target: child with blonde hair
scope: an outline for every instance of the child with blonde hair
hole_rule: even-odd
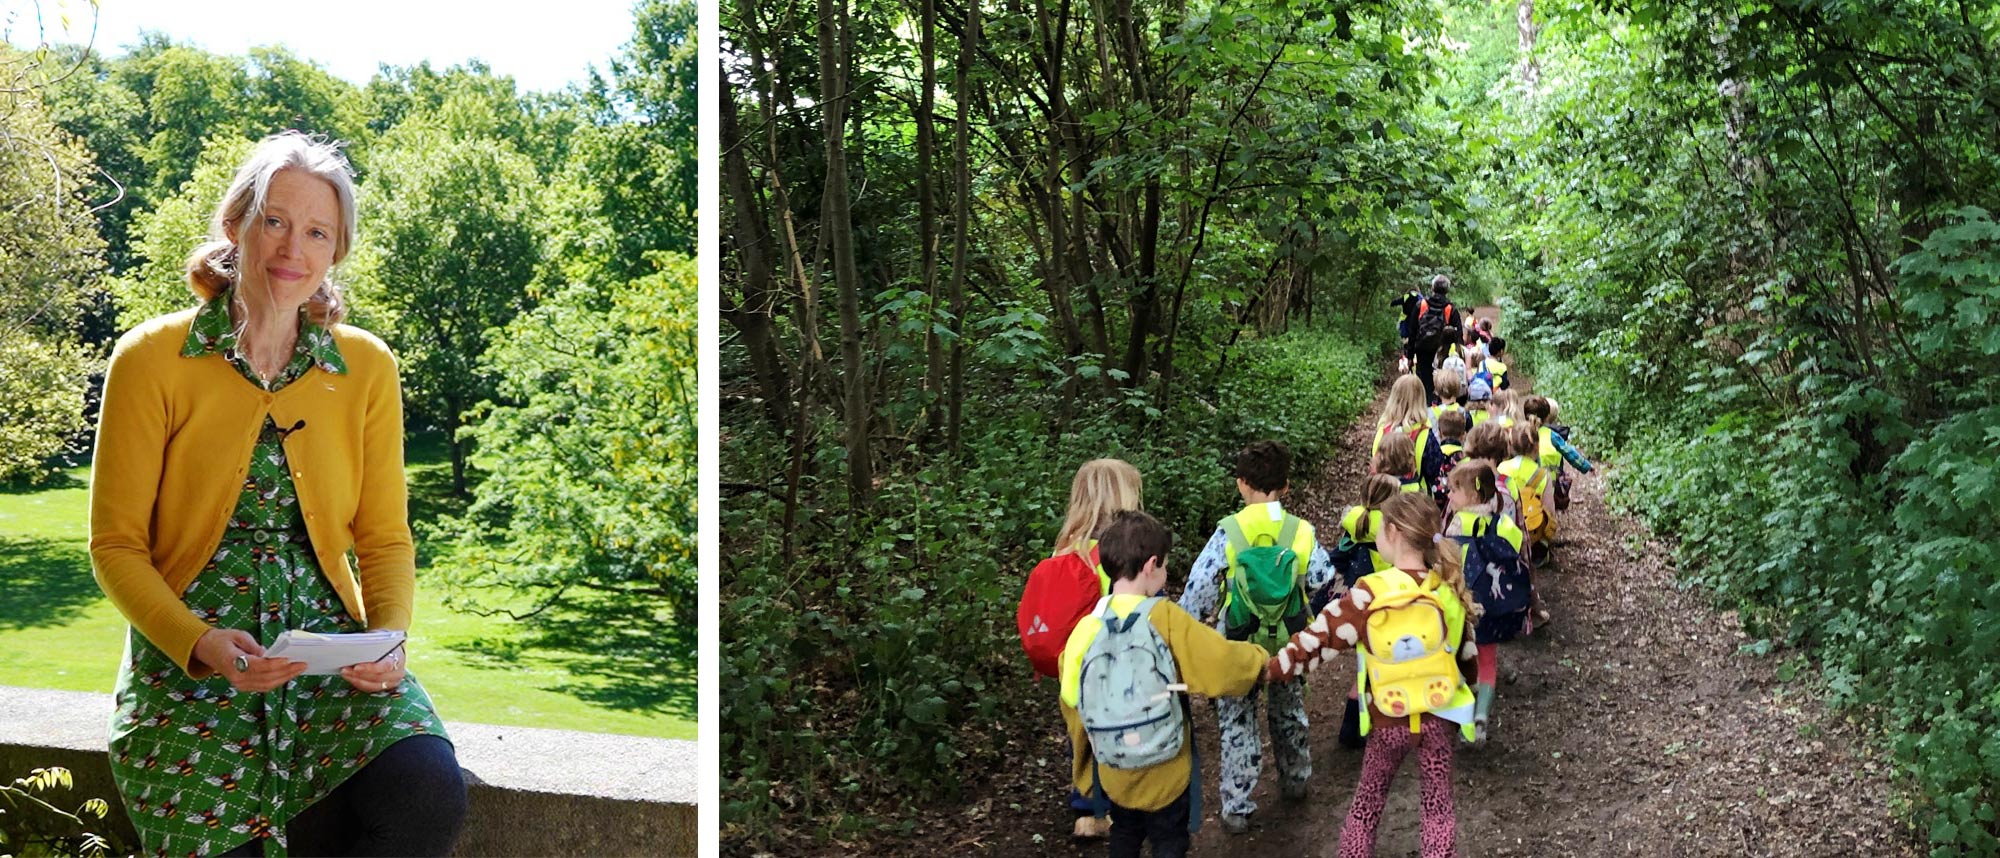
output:
[[[1341,832],[1339,858],[1370,857],[1389,788],[1404,759],[1414,747],[1419,755],[1422,858],[1450,858],[1457,853],[1451,770],[1456,738],[1474,739],[1475,694],[1462,677],[1457,661],[1475,659],[1479,648],[1473,638],[1478,609],[1466,587],[1458,550],[1438,534],[1436,509],[1426,497],[1399,493],[1384,504],[1381,549],[1394,568],[1365,577],[1339,599],[1331,602],[1266,665],[1267,682],[1295,679],[1358,648],[1362,655],[1358,687],[1364,701],[1362,731],[1368,738],[1361,777]]]
[[[1489,404],[1489,411],[1503,428],[1511,428],[1525,418],[1519,399],[1512,391],[1495,391]]]
[[[1502,487],[1514,500],[1521,528],[1527,539],[1525,544],[1531,583],[1535,581],[1539,569],[1549,561],[1551,544],[1556,531],[1553,482],[1548,471],[1540,467],[1535,460],[1538,448],[1537,437],[1532,428],[1524,423],[1503,431],[1502,436],[1511,457],[1499,463],[1495,470],[1502,476]],[[1552,619],[1539,596],[1539,589],[1533,589],[1533,624],[1546,624]]]
[[[1438,483],[1442,457],[1431,421],[1425,390],[1416,375],[1399,376],[1393,384],[1377,423],[1370,451],[1371,462],[1379,450],[1385,437],[1394,434],[1405,434],[1412,443],[1416,471],[1424,491],[1428,492]]]
[[[1430,409],[1431,425],[1436,426],[1438,421],[1444,414],[1455,412],[1464,413],[1468,396],[1465,379],[1462,373],[1439,369],[1435,384],[1439,397],[1440,403]]]
[[[1074,627],[1110,589],[1111,579],[1098,561],[1097,539],[1118,513],[1142,508],[1143,479],[1134,466],[1116,458],[1101,458],[1084,463],[1073,478],[1067,514],[1057,536],[1052,555],[1033,569],[1017,609],[1017,630],[1036,675],[1057,677],[1060,656]],[[1110,824],[1079,791],[1071,789],[1069,805],[1076,817],[1071,835],[1078,838],[1106,837]],[[1089,756],[1086,748],[1074,747],[1073,752],[1073,780],[1085,779]]]

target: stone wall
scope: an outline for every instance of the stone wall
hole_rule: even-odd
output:
[[[470,810],[457,856],[691,856],[697,852],[697,744],[690,742],[569,731],[446,722],[469,787]],[[112,803],[112,816],[100,828],[132,839],[132,830],[116,797],[105,747],[112,706],[111,695],[0,686],[0,778],[10,782],[35,768],[58,766],[71,770],[75,783],[71,793],[46,795],[52,804],[69,810],[92,796]]]

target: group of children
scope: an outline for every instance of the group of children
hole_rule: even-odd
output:
[[[1454,733],[1469,743],[1486,738],[1497,673],[1497,646],[1550,621],[1534,591],[1536,569],[1549,565],[1557,513],[1567,502],[1566,466],[1592,467],[1567,441],[1552,400],[1514,395],[1489,321],[1484,336],[1454,324],[1430,363],[1435,398],[1414,373],[1398,375],[1379,419],[1359,503],[1344,511],[1333,551],[1323,546],[1313,525],[1283,509],[1292,457],[1281,443],[1259,440],[1237,454],[1234,475],[1244,507],[1221,521],[1195,558],[1178,601],[1165,600],[1171,534],[1140,507],[1141,478],[1130,464],[1109,458],[1086,463],[1077,473],[1057,553],[1032,572],[1017,616],[1023,643],[1038,673],[1060,677],[1061,710],[1073,748],[1070,797],[1079,837],[1108,835],[1112,856],[1137,856],[1148,841],[1155,856],[1182,856],[1202,818],[1199,752],[1193,739],[1189,693],[1213,698],[1219,720],[1221,823],[1231,834],[1247,831],[1258,804],[1250,798],[1263,768],[1256,712],[1263,701],[1282,801],[1307,798],[1312,770],[1302,676],[1326,663],[1352,659],[1357,669],[1341,731],[1342,745],[1365,748],[1362,775],[1340,837],[1341,858],[1370,856],[1390,781],[1412,747],[1419,755],[1424,858],[1455,854],[1455,826],[1450,779]]]

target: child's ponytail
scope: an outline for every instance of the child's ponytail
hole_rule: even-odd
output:
[[[1538,430],[1552,422],[1552,410],[1548,399],[1538,395],[1531,395],[1526,400],[1523,407],[1525,415],[1531,422],[1534,428]]]
[[[1374,473],[1365,478],[1363,488],[1363,500],[1362,505],[1367,513],[1379,511],[1388,500],[1400,492],[1401,484],[1399,478],[1386,473]]]
[[[1368,533],[1369,524],[1373,517],[1389,499],[1401,493],[1401,482],[1397,477],[1382,473],[1372,473],[1364,478],[1362,489],[1362,513],[1355,526],[1356,532],[1353,537],[1358,541],[1372,541],[1380,535]]]

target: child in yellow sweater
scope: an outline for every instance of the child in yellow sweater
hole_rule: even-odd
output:
[[[1112,858],[1137,857],[1144,843],[1151,841],[1154,856],[1183,856],[1200,822],[1198,769],[1189,707],[1184,692],[1216,697],[1239,697],[1249,694],[1262,678],[1269,653],[1256,643],[1230,641],[1171,601],[1154,596],[1166,587],[1166,555],[1171,536],[1163,525],[1142,511],[1119,512],[1098,541],[1099,560],[1112,581],[1110,593],[1077,624],[1061,657],[1061,708],[1074,747],[1073,778],[1078,791],[1108,803],[1112,824],[1109,847]],[[1171,692],[1166,719],[1156,726],[1118,720],[1107,715],[1130,689],[1161,689],[1136,696],[1143,701]],[[1151,628],[1134,628],[1141,621]]]

